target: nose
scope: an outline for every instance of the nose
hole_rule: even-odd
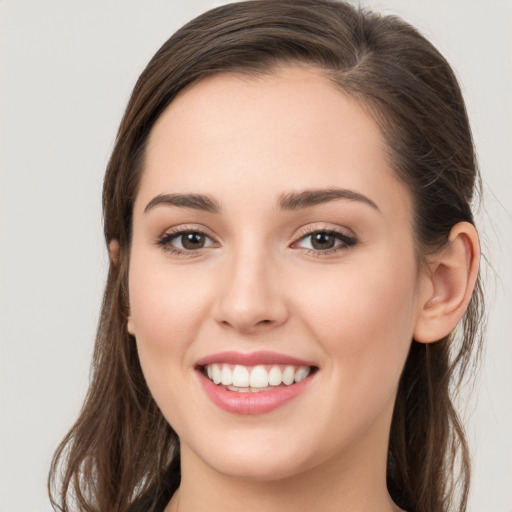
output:
[[[241,251],[226,262],[226,267],[220,278],[222,282],[220,287],[221,293],[217,296],[214,308],[214,318],[221,325],[245,334],[255,334],[266,331],[286,322],[288,315],[288,309],[285,297],[285,290],[277,268],[270,255],[261,250],[255,251]]]

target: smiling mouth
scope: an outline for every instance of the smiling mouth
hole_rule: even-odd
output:
[[[256,393],[275,390],[295,384],[304,380],[318,369],[312,366],[300,366],[279,364],[247,366],[246,365],[223,363],[211,363],[201,367],[202,374],[216,385],[230,391],[242,393]]]

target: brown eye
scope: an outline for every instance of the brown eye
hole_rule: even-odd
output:
[[[197,232],[189,232],[183,234],[179,236],[183,248],[189,250],[193,250],[202,248],[205,246],[206,238],[204,234]]]
[[[309,233],[293,244],[294,247],[301,248],[320,255],[328,253],[333,253],[347,248],[356,244],[357,240],[353,237],[347,235],[341,232],[328,230],[320,230]]]
[[[188,231],[183,230],[178,232],[164,234],[161,238],[158,239],[157,244],[162,247],[167,251],[177,254],[181,254],[192,253],[199,250],[211,247],[217,246],[217,243],[210,237],[206,234],[200,231]]]
[[[334,248],[336,242],[336,238],[333,234],[324,232],[318,232],[311,235],[311,245],[314,249],[319,250],[324,250]]]

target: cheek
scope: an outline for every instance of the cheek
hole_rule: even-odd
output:
[[[391,383],[398,380],[412,339],[415,314],[416,271],[413,257],[398,266],[392,266],[392,260],[383,258],[378,264],[369,262],[356,268],[349,265],[340,267],[337,275],[318,276],[308,289],[308,293],[296,293],[304,298],[301,307],[303,314],[313,335],[323,347],[330,369],[343,381],[350,380],[352,384],[365,381],[369,383],[379,380]]]
[[[377,425],[385,429],[390,421],[399,381],[407,356],[412,338],[414,319],[415,274],[414,265],[403,265],[400,270],[384,272],[384,266],[367,264],[362,272],[354,268],[340,267],[339,279],[332,278],[310,287],[310,292],[303,295],[304,299],[301,306],[309,331],[322,349],[324,354],[321,375],[324,391],[320,399],[325,405],[319,409],[315,409],[319,423],[326,425],[326,433],[336,445],[354,442],[359,433],[370,431]],[[326,453],[322,453],[327,457],[333,448],[330,444]]]
[[[178,355],[188,343],[193,340],[199,325],[198,318],[203,313],[206,297],[202,297],[205,288],[198,285],[189,273],[173,269],[165,265],[150,265],[142,258],[133,257],[130,269],[129,283],[130,311],[138,344],[155,353]]]
[[[152,394],[167,420],[171,425],[179,427],[181,419],[187,417],[186,407],[191,406],[190,401],[184,404],[182,398],[187,393],[186,380],[191,366],[186,364],[189,348],[197,337],[200,326],[200,318],[206,309],[204,293],[186,272],[173,270],[165,265],[155,265],[150,259],[134,252],[132,256],[129,277],[130,310],[140,363],[147,383]]]

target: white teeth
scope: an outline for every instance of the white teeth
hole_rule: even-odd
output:
[[[219,384],[221,381],[221,371],[218,365],[217,364],[213,364],[212,367],[212,375],[213,381],[215,384]]]
[[[224,385],[230,385],[233,383],[231,370],[228,365],[223,365],[221,372],[221,384]]]
[[[311,370],[307,367],[300,367],[296,370],[294,378],[295,382],[299,382],[303,380],[309,375],[310,371]]]
[[[210,365],[206,365],[206,373],[209,379],[218,385],[220,384],[233,391],[244,392],[253,392],[270,390],[283,384],[288,386],[300,382],[308,377],[312,369],[307,366],[301,366],[297,367],[289,365],[285,366],[279,365],[267,366],[259,365],[252,367],[248,367],[241,365],[232,365],[220,363],[215,363]]]
[[[288,366],[284,369],[282,377],[282,382],[287,385],[291,385],[294,381],[295,379],[295,370],[293,366]]]
[[[269,382],[269,377],[268,373],[263,366],[256,366],[251,370],[249,385],[256,388],[263,388],[268,386]]]
[[[282,374],[281,369],[277,366],[273,366],[270,370],[269,374],[268,375],[268,383],[273,386],[278,386],[282,381]]]
[[[247,368],[237,364],[234,368],[232,376],[233,376],[233,386],[240,387],[249,387],[249,372]]]
[[[256,392],[269,391],[274,389],[276,388],[272,386],[264,387],[266,388],[246,387],[241,387],[241,388],[233,386],[226,386],[226,390],[227,389],[231,391],[244,392],[258,393]]]

